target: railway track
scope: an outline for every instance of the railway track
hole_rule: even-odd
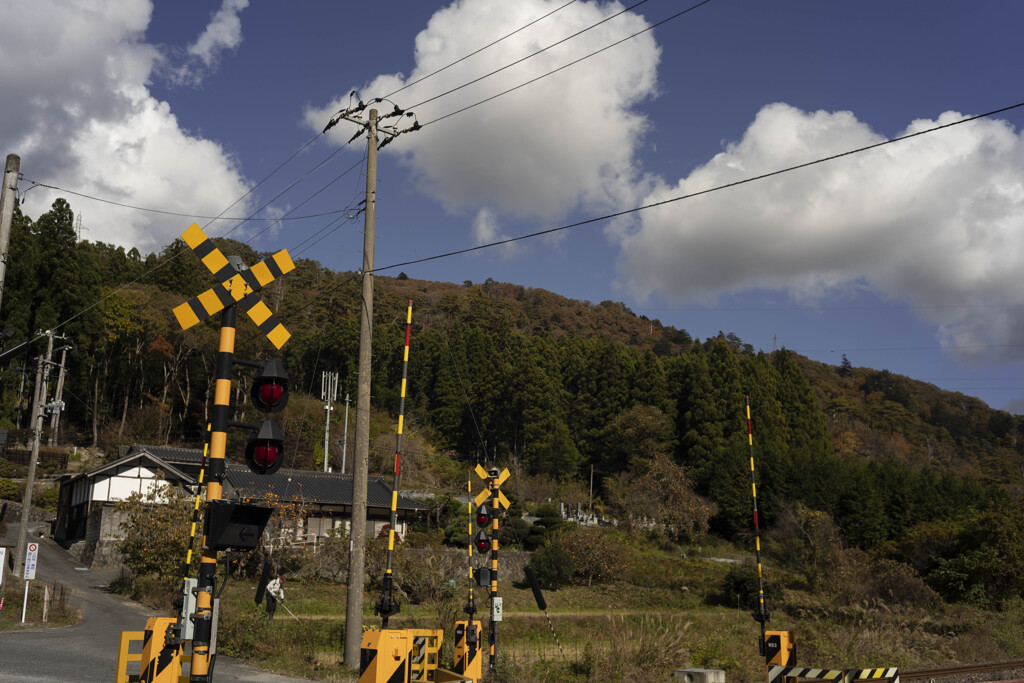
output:
[[[993,671],[1020,669],[1024,668],[1024,660],[1009,660],[1011,661],[960,665],[955,666],[905,670],[900,672],[900,680],[925,680],[965,674],[979,673]]]

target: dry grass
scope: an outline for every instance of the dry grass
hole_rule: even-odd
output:
[[[17,630],[23,628],[54,628],[72,625],[80,621],[81,613],[70,606],[69,593],[65,585],[58,582],[47,584],[36,581],[30,582],[28,603],[24,626],[21,621],[24,593],[24,585],[22,581],[9,579],[6,585],[6,598],[3,609],[0,613],[0,631]],[[42,621],[44,602],[44,587],[49,593],[50,600],[47,612],[47,622]]]

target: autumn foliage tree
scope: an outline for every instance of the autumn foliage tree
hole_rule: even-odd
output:
[[[134,578],[135,588],[144,590],[153,584],[165,591],[176,590],[182,578],[182,564],[186,557],[194,504],[194,495],[162,481],[143,494],[133,493],[117,505],[117,509],[124,514],[120,526],[123,536],[117,543],[117,550],[122,554],[124,566],[130,570]],[[190,575],[196,575],[200,553],[194,552]]]
[[[713,504],[695,493],[693,485],[686,476],[685,470],[664,453],[656,453],[645,459],[638,459],[630,471],[611,478],[606,484],[609,509],[618,517],[620,524],[630,529],[661,530],[675,540],[682,542],[691,541],[707,532],[710,519],[714,512]]]

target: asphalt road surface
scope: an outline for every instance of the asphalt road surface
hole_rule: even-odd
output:
[[[158,615],[112,594],[105,588],[119,570],[90,571],[84,568],[65,550],[48,538],[40,538],[37,530],[43,526],[34,524],[30,529],[29,540],[40,544],[37,580],[51,583],[55,580],[65,585],[71,592],[71,604],[83,612],[83,620],[75,626],[0,633],[0,680],[4,683],[110,683],[115,680],[116,655],[121,631],[142,631],[148,617]],[[243,683],[301,683],[306,680],[258,671],[234,659],[217,656],[214,672],[214,681],[237,681]],[[3,543],[16,543],[18,524],[11,524]],[[8,576],[8,581],[19,587],[22,580]]]

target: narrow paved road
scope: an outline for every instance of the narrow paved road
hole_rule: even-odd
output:
[[[0,632],[0,679],[5,683],[110,683],[114,680],[117,648],[121,631],[142,631],[148,617],[155,615],[108,592],[106,586],[119,570],[90,571],[84,568],[65,550],[48,538],[40,539],[34,527],[30,527],[30,540],[40,542],[37,580],[46,582],[59,581],[71,590],[72,605],[83,612],[83,620],[72,627],[10,632]],[[239,681],[243,683],[301,683],[306,680],[262,672],[227,657],[217,657],[214,673],[214,681]],[[18,524],[11,524],[3,543],[15,543]],[[20,579],[13,579],[15,586],[22,584]]]

